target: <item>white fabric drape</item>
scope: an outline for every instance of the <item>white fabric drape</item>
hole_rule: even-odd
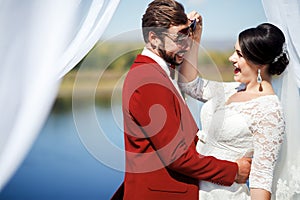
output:
[[[285,34],[286,37],[288,50],[290,58],[290,63],[285,73],[274,82],[278,85],[282,87],[278,89],[278,93],[281,98],[286,119],[286,136],[284,144],[276,171],[275,181],[273,186],[276,191],[273,195],[273,199],[282,200],[289,200],[300,199],[300,148],[299,144],[300,138],[300,99],[299,95],[300,79],[300,35],[299,37],[300,29],[300,0],[262,0],[262,1],[268,21],[280,27]]]
[[[0,119],[0,191],[4,186],[23,160],[35,139],[40,129],[48,115],[57,93],[61,78],[81,60],[91,49],[100,38],[109,22],[119,3],[119,0],[30,0],[23,1],[17,0],[0,0],[0,58],[1,62],[0,67],[1,71],[0,76],[0,108],[1,112]]]

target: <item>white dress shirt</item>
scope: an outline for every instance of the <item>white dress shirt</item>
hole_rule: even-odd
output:
[[[158,63],[161,68],[165,71],[168,76],[170,80],[173,84],[174,86],[177,90],[184,102],[186,102],[185,101],[178,86],[178,84],[176,78],[174,79],[171,78],[170,74],[170,70],[169,68],[170,64],[169,64],[163,59],[159,56],[154,53],[145,47],[144,48],[141,54],[142,55],[146,56],[151,58]]]

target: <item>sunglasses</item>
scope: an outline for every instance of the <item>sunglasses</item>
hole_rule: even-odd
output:
[[[177,33],[175,34],[164,32],[161,33],[165,35],[168,37],[174,42],[180,44],[186,41],[191,34],[192,33],[195,31],[196,27],[196,19],[195,21],[194,19],[188,27],[181,30]]]

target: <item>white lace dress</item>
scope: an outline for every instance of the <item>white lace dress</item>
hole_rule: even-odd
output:
[[[243,156],[248,156],[253,157],[249,182],[250,188],[260,188],[271,192],[274,168],[284,136],[284,131],[285,125],[281,105],[276,95],[269,95],[260,97],[244,102],[233,102],[227,105],[225,103],[230,96],[243,88],[242,84],[236,82],[228,83],[215,82],[198,78],[191,82],[186,84],[179,84],[183,91],[193,97],[201,101],[207,101],[203,106],[200,114],[202,127],[198,134],[199,140],[197,146],[197,150],[200,154],[213,156],[220,159],[234,161]],[[250,194],[247,184],[239,184],[235,183],[229,187],[218,185],[204,181],[200,181],[200,200],[236,199],[239,200],[250,199]]]

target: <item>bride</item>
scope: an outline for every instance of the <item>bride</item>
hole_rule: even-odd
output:
[[[273,176],[276,162],[284,139],[285,125],[281,104],[275,93],[271,83],[272,75],[279,75],[284,71],[289,62],[286,48],[284,35],[279,28],[269,23],[265,23],[253,28],[248,29],[241,32],[235,45],[235,51],[229,59],[233,64],[234,78],[236,82],[228,83],[209,81],[198,77],[196,68],[197,64],[197,59],[191,55],[198,55],[199,44],[202,30],[202,19],[199,14],[193,13],[194,16],[189,16],[191,19],[196,18],[198,22],[197,30],[193,36],[194,41],[191,51],[186,55],[186,60],[181,67],[180,86],[184,92],[201,101],[206,102],[202,107],[201,116],[202,131],[198,133],[199,140],[197,147],[200,154],[214,156],[220,159],[234,161],[241,157],[246,156],[253,157],[249,182],[250,192],[246,184],[239,184],[235,183],[229,187],[217,185],[209,182],[201,181],[199,195],[201,200],[214,199],[271,199]]]

